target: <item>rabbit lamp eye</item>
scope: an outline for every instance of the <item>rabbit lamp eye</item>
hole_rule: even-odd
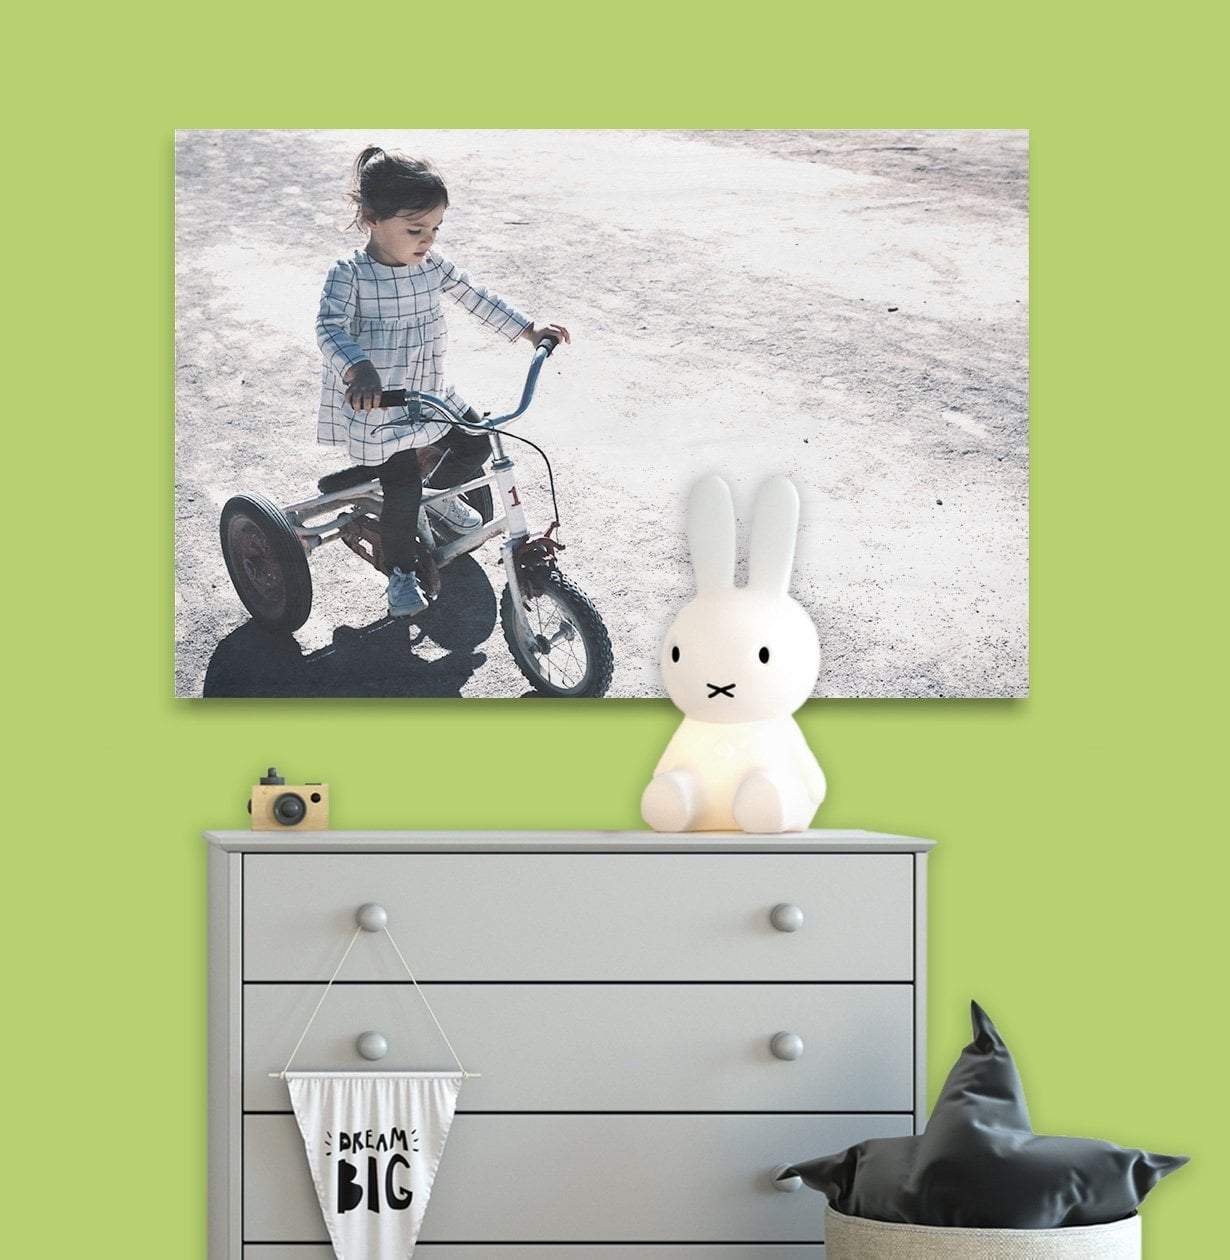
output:
[[[678,663],[680,659],[680,648],[676,645],[671,648],[671,662]]]
[[[759,659],[762,664],[767,664],[770,659],[770,652],[768,646],[762,646],[759,651],[758,656]]]

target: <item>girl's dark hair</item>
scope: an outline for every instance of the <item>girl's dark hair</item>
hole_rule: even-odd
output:
[[[354,185],[349,198],[356,208],[352,226],[360,226],[364,220],[377,221],[388,219],[403,211],[424,212],[449,204],[448,192],[443,180],[430,163],[395,152],[388,152],[377,146],[368,146],[359,154],[354,166]]]

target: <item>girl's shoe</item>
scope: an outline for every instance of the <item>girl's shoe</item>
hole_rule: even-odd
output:
[[[483,524],[481,515],[467,504],[461,497],[456,495],[445,499],[439,499],[427,503],[427,509],[432,515],[456,532],[461,533],[477,528]]]
[[[414,573],[405,573],[395,566],[389,578],[388,589],[388,610],[391,617],[409,617],[418,615],[427,609],[428,603]]]

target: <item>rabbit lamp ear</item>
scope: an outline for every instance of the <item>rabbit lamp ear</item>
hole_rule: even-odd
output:
[[[695,483],[689,498],[687,514],[687,531],[697,592],[702,594],[733,588],[735,561],[735,516],[731,493],[727,483],[717,476],[709,476]]]
[[[799,512],[799,495],[792,482],[784,477],[775,477],[763,483],[756,497],[751,537],[747,588],[769,594],[784,595],[788,592],[796,547]]]

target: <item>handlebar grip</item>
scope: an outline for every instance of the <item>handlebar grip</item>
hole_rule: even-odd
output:
[[[554,350],[560,343],[559,339],[551,335],[545,335],[538,343],[537,350],[545,350],[544,358],[549,357]]]
[[[398,407],[405,407],[407,403],[407,391],[403,388],[382,391],[380,398],[380,407],[384,409]]]

